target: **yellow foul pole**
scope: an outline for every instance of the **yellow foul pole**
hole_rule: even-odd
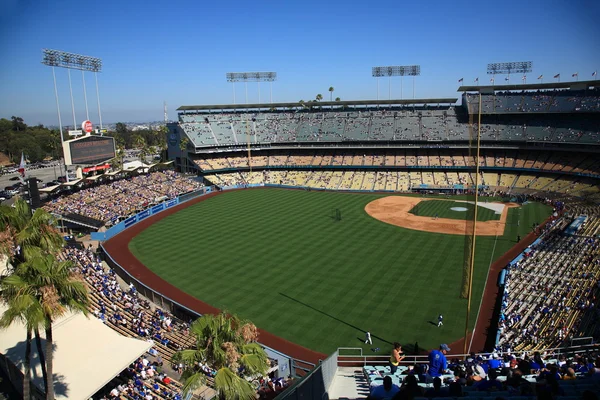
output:
[[[465,338],[463,354],[467,354],[468,348],[468,331],[470,318],[472,295],[472,286],[475,256],[476,238],[476,232],[478,208],[478,200],[479,168],[480,164],[479,160],[480,154],[480,144],[481,110],[482,102],[481,91],[479,97],[478,123],[477,132],[476,165],[476,173],[474,181],[475,185],[475,194],[474,215],[470,256],[468,294],[465,327],[465,333],[464,338]]]

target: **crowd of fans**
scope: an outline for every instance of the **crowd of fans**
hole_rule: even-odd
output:
[[[125,336],[147,341],[153,344],[147,353],[139,358],[110,382],[93,398],[140,400],[181,400],[183,387],[179,380],[183,372],[183,365],[173,361],[172,357],[177,351],[192,347],[196,342],[189,332],[189,323],[181,320],[141,297],[132,284],[127,287],[120,284],[117,276],[113,270],[103,265],[100,259],[91,248],[66,247],[59,257],[63,260],[68,260],[72,262],[74,272],[82,277],[89,288],[92,314],[108,326]],[[288,385],[288,380],[273,376],[261,378],[256,387],[257,392],[265,398],[272,398],[274,394],[280,392]],[[212,385],[217,370],[198,360],[199,369],[206,375],[208,386]],[[201,395],[210,397],[213,390],[205,387],[201,391]]]
[[[582,331],[594,334],[600,333],[600,316],[596,296],[600,287],[600,220],[597,209],[593,214],[589,214],[583,226],[574,234],[565,232],[572,220],[566,218],[551,226],[550,230],[539,242],[527,248],[522,259],[507,267],[507,271],[499,324],[499,343],[504,350],[551,348],[560,345],[570,338],[580,336]]]
[[[184,193],[200,189],[202,186],[199,182],[172,171],[167,170],[124,178],[106,183],[101,183],[96,186],[85,188],[67,195],[62,195],[49,201],[44,207],[47,211],[64,215],[71,214],[77,214],[107,223],[115,223],[152,205],[168,199],[174,198]]]
[[[558,112],[565,113],[588,112],[600,112],[600,89],[595,88],[584,90],[548,90],[532,92],[497,92],[493,94],[485,94],[481,96],[482,113],[539,113]],[[470,113],[477,114],[479,105],[479,94],[473,94],[467,93],[464,97],[469,108]]]
[[[390,149],[388,150],[372,150],[368,152],[357,150],[333,151],[305,151],[301,153],[285,152],[281,154],[258,152],[253,153],[249,160],[247,154],[205,156],[194,160],[201,170],[208,171],[231,168],[239,168],[248,167],[251,159],[251,167],[288,167],[305,165],[316,166],[332,166],[343,165],[347,166],[434,167],[454,167],[475,166],[474,156],[470,156],[467,149],[458,149],[449,151],[444,149]],[[571,154],[560,151],[556,152],[550,151],[546,152],[523,150],[500,150],[482,149],[479,160],[479,166],[484,167],[528,168],[536,170],[558,172],[562,171],[589,174],[600,174],[600,159],[593,154],[579,153],[575,159]]]
[[[191,140],[198,146],[231,145],[243,145],[247,143],[302,142],[336,142],[382,140],[429,141],[468,140],[477,129],[476,123],[470,127],[467,121],[459,118],[453,106],[418,109],[361,110],[343,111],[320,109],[307,112],[285,112],[233,114],[184,114],[179,117],[181,126]],[[502,121],[481,124],[481,140],[519,140],[600,143],[600,131],[596,122],[579,119],[569,120],[566,125],[558,121],[550,122],[541,117],[526,120],[505,116]],[[485,113],[535,113],[563,111],[575,113],[581,111],[600,112],[600,96],[593,92],[586,93],[557,91],[528,94],[501,93],[483,96],[482,107]],[[465,100],[471,113],[477,113],[478,97],[467,93]]]
[[[589,400],[597,400],[600,389],[600,355],[594,351],[569,356],[538,352],[528,353],[493,353],[486,356],[472,354],[464,360],[455,359],[447,360],[446,355],[450,348],[443,343],[438,350],[434,350],[429,354],[428,362],[401,365],[393,374],[388,367],[372,367],[368,366],[363,369],[371,388],[368,399],[377,400],[389,399],[442,398],[470,397],[495,399],[528,398],[546,399],[567,398]]]

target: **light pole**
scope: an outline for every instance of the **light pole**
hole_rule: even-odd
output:
[[[261,100],[260,89],[260,82],[270,82],[270,102],[272,102],[272,82],[277,80],[277,72],[230,72],[226,74],[226,81],[232,83],[233,87],[233,99],[234,105],[236,101],[235,96],[235,82],[244,82],[245,86],[245,95],[246,105],[248,102],[248,95],[247,86],[248,82],[258,82],[258,92],[259,104]]]
[[[68,72],[69,84],[74,125],[76,131],[77,125],[74,108],[74,102],[72,92],[71,78],[70,69],[82,70],[83,85],[87,119],[89,120],[89,116],[84,72],[94,72],[96,80],[96,89],[98,104],[98,111],[101,129],[102,127],[102,121],[99,96],[98,91],[98,86],[97,73],[102,71],[102,60],[99,58],[61,51],[60,50],[42,49],[43,56],[42,60],[42,64],[52,67],[53,79],[58,118],[61,143],[61,150],[64,141],[59,100],[56,81],[55,67],[67,68]],[[69,180],[66,163],[65,166],[65,173],[67,181]],[[66,160],[63,153],[63,161]]]

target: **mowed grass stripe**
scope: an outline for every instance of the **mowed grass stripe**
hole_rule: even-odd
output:
[[[363,210],[366,204],[385,195],[263,189],[224,193],[171,215],[139,234],[130,244],[131,251],[147,266],[166,280],[207,303],[236,313],[255,322],[258,326],[294,342],[328,354],[340,346],[366,346],[359,340],[367,329],[384,340],[376,340],[375,346],[385,351],[393,341],[431,347],[460,338],[463,334],[466,302],[458,298],[461,280],[464,238],[460,236],[435,234],[399,228],[373,219]],[[523,236],[533,221],[542,221],[549,211],[538,204],[527,204],[518,215],[514,209],[509,210],[507,234],[498,239],[495,259],[512,246],[518,233]],[[478,237],[471,324],[475,320],[495,237]],[[428,321],[434,321],[439,312],[445,314],[444,329],[438,329]],[[342,221],[336,222],[331,218],[336,207],[342,211]]]

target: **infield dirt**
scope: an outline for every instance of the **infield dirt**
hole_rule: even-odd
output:
[[[446,218],[435,218],[427,216],[418,216],[408,212],[419,203],[424,201],[435,200],[433,199],[398,196],[389,196],[372,201],[365,206],[365,211],[372,217],[386,223],[404,228],[428,232],[458,235],[465,235],[470,234],[473,230],[473,221],[467,220],[461,220]],[[508,213],[508,208],[518,207],[518,204],[512,203],[502,203],[505,205],[500,220],[492,221],[478,221],[476,225],[476,235],[481,236],[503,236]]]

